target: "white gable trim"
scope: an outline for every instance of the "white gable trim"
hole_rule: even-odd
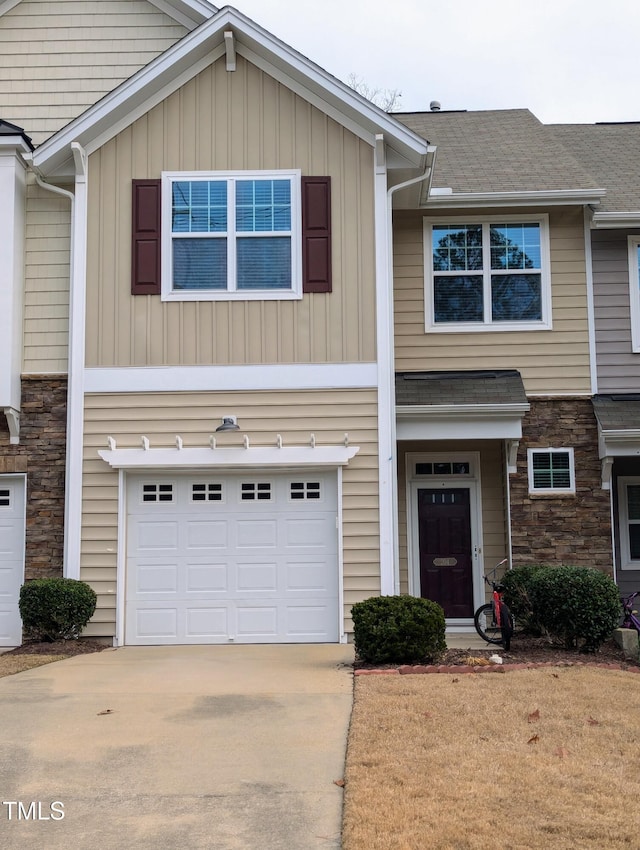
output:
[[[14,7],[21,1],[19,0],[3,0],[3,2],[0,2],[0,16],[11,10]]]
[[[191,30],[210,18],[218,12],[218,8],[214,6],[206,0],[148,0],[156,7],[182,25]]]
[[[259,62],[261,67],[291,87],[339,122],[373,143],[377,133],[383,133],[387,144],[403,158],[405,167],[422,167],[428,152],[427,142],[313,63],[266,32],[236,10],[226,7],[158,57],[61,130],[36,150],[33,156],[33,165],[47,176],[72,174],[69,149],[71,141],[78,141],[90,153],[154,105],[177,89],[224,53],[224,31],[234,30],[238,53]]]

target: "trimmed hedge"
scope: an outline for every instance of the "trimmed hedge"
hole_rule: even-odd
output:
[[[37,640],[52,641],[78,638],[84,628],[95,611],[97,600],[96,594],[90,586],[84,582],[66,578],[44,578],[30,581],[21,587],[19,601],[19,610],[22,618],[25,636]]]
[[[432,660],[446,649],[444,611],[438,604],[429,600],[405,595],[373,597],[352,605],[352,615],[354,626],[354,641],[356,652],[361,660],[372,663],[409,663]]]

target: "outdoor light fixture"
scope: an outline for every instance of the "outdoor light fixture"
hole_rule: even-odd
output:
[[[226,416],[222,418],[222,424],[216,428],[216,432],[236,431],[240,429],[237,423],[237,418],[233,416]]]

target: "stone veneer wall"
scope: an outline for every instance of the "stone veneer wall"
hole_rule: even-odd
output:
[[[0,410],[0,473],[27,473],[26,535],[26,552],[25,575],[27,579],[62,575],[64,522],[64,501],[67,377],[30,377],[22,378],[22,405],[20,421],[20,444],[11,446],[6,419]]]
[[[610,512],[610,493],[601,488],[601,466],[598,454],[597,424],[590,399],[568,399],[530,398],[531,411],[523,419],[523,437],[520,443],[517,461],[517,473],[510,477],[513,564],[537,564],[594,566],[612,575],[613,569]],[[528,491],[527,448],[572,448],[574,452],[576,487],[576,495],[530,495]]]

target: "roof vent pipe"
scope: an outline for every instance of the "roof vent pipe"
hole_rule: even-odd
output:
[[[441,110],[441,103],[438,101],[434,100],[430,102],[430,106],[429,107],[431,112],[436,112]]]

